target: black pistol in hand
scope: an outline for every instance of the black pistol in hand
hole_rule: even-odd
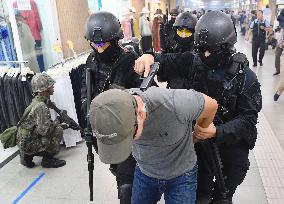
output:
[[[147,90],[152,84],[152,83],[154,80],[154,78],[157,73],[159,69],[159,64],[160,63],[156,62],[152,64],[148,75],[142,82],[140,86],[140,90],[143,91]]]

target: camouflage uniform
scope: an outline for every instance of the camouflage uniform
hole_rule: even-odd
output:
[[[17,143],[20,149],[21,153],[31,155],[35,154],[39,152],[46,152],[53,155],[59,152],[60,147],[59,146],[63,136],[63,130],[61,126],[56,122],[52,121],[49,109],[44,102],[48,98],[41,96],[36,96],[33,100],[31,104],[33,106],[30,113],[24,120],[21,124],[18,130],[17,139]]]
[[[32,101],[29,107],[26,109],[24,115],[30,108],[30,112],[18,126],[17,139],[17,143],[20,149],[21,154],[26,155],[32,155],[36,154],[40,152],[44,152],[51,155],[58,153],[60,148],[59,145],[62,139],[63,135],[63,130],[58,121],[52,121],[49,109],[45,103],[45,101],[50,97],[46,96],[37,95]],[[36,74],[31,81],[32,85],[32,89],[34,93],[37,93],[45,91],[50,87],[54,85],[55,81],[51,77],[44,73],[42,74]]]

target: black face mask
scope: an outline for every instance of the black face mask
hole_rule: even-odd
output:
[[[101,53],[99,53],[96,49],[92,47],[95,52],[98,56],[100,61],[106,64],[111,64],[117,60],[121,53],[121,49],[117,41],[112,41],[109,43],[111,43],[109,47],[108,47]]]
[[[181,46],[186,46],[184,47],[191,46],[192,46],[193,41],[194,43],[194,38],[192,34],[192,36],[183,38],[179,36],[176,34],[176,39],[177,43]]]
[[[200,52],[199,50],[199,55],[202,61],[207,67],[208,69],[212,69],[225,68],[225,64],[228,62],[230,55],[231,57],[231,52],[230,52],[226,50],[218,50],[220,51],[213,52],[207,57],[206,58],[204,52]]]

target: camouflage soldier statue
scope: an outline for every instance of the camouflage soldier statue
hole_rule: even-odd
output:
[[[49,109],[45,103],[49,96],[53,94],[55,81],[51,77],[46,74],[36,74],[31,81],[32,85],[32,89],[35,95],[35,96],[30,105],[26,109],[24,113],[28,115],[23,120],[18,127],[17,138],[17,143],[20,150],[21,164],[29,168],[33,168],[36,164],[32,161],[34,156],[43,156],[41,166],[47,168],[56,168],[64,166],[66,163],[66,161],[57,159],[52,156],[58,153],[60,149],[59,145],[62,139],[63,135],[63,131],[66,127],[65,123],[60,123],[60,120],[58,118],[53,121],[51,117]]]

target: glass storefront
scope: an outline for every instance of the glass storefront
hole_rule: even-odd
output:
[[[121,20],[124,16],[126,11],[134,4],[139,4],[133,0],[117,0],[115,1],[105,0],[19,0],[0,0],[1,4],[0,16],[1,40],[0,61],[15,60],[29,62],[29,66],[33,71],[37,72],[46,70],[53,65],[78,54],[91,49],[84,37],[85,31],[85,24],[86,20],[90,14],[99,11],[108,11],[114,14]],[[137,22],[143,6],[147,6],[152,13],[151,15],[152,19],[157,8],[161,8],[165,15],[166,1],[158,0],[154,1],[150,0],[146,0],[137,7],[137,13],[133,14]]]
[[[84,28],[86,20],[90,13],[98,10],[98,0],[89,1],[89,0],[82,1],[74,0],[1,0],[0,16],[1,39],[0,61],[7,61],[16,60],[29,62],[29,66],[34,72],[44,71],[54,64],[62,61],[63,59],[68,58],[85,51],[89,50],[89,46],[87,42],[84,38]]]
[[[0,1],[0,32],[1,30],[0,37],[0,61],[13,61],[17,60],[16,52],[14,44],[14,40],[13,37],[11,24],[9,18],[8,12],[5,2]]]

